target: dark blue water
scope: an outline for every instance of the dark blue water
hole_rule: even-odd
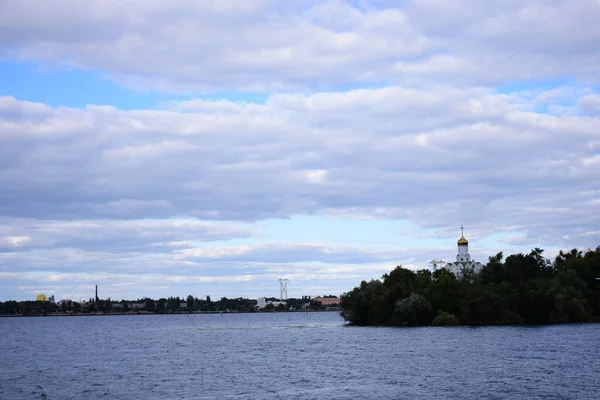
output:
[[[570,325],[543,327],[432,328],[403,329],[346,327],[337,313],[277,313],[273,314],[174,315],[84,317],[0,318],[0,399],[374,399],[433,398],[456,399],[494,398],[501,399],[595,399],[600,398],[600,325]]]

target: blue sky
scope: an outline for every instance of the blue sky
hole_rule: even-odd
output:
[[[9,95],[19,99],[42,103],[55,107],[64,106],[68,107],[81,108],[89,104],[110,105],[122,109],[155,108],[160,101],[182,100],[181,96],[166,95],[150,91],[134,91],[126,89],[115,84],[108,79],[100,72],[78,69],[70,67],[50,66],[35,62],[6,59],[0,62],[1,82],[4,95]]]
[[[278,296],[278,277],[289,277],[289,296],[340,294],[401,264],[412,269],[427,268],[431,259],[453,260],[463,223],[473,257],[481,262],[500,251],[509,254],[542,247],[549,258],[560,250],[600,246],[600,51],[598,47],[600,4],[591,0],[577,2],[532,0],[490,4],[472,0],[440,1],[311,1],[182,2],[94,0],[87,2],[48,0],[43,7],[32,0],[8,3],[0,17],[0,241],[0,299],[33,299],[39,293],[72,299],[89,298],[96,283],[111,298],[175,296]]]

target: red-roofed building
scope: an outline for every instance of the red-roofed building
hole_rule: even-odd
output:
[[[314,301],[319,302],[324,306],[327,306],[336,307],[340,305],[340,299],[337,297],[320,297],[320,296],[313,299]]]

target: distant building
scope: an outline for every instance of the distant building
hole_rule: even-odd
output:
[[[337,297],[330,298],[328,297],[322,297],[318,296],[320,297],[315,297],[313,300],[316,302],[320,302],[323,306],[330,307],[335,307],[340,305],[340,299]]]
[[[266,298],[264,297],[260,297],[256,299],[257,303],[257,308],[261,309],[267,306]]]
[[[279,305],[286,305],[286,301],[268,301],[267,302],[266,297],[260,297],[256,299],[257,303],[256,307],[257,309],[261,309],[265,308],[268,304],[271,304],[276,307]]]
[[[130,310],[139,310],[144,309],[145,305],[145,303],[128,303],[128,306]]]
[[[472,260],[468,250],[468,246],[469,242],[467,240],[464,236],[464,229],[461,225],[461,237],[457,243],[458,247],[458,251],[455,262],[447,263],[443,267],[447,269],[452,272],[457,276],[462,276],[465,272],[470,270],[474,272],[479,272],[484,266],[479,262]]]

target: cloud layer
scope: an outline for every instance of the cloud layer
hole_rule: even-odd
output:
[[[54,108],[4,97],[0,99],[0,120],[3,144],[0,156],[5,163],[0,173],[0,185],[6,189],[0,194],[0,213],[13,218],[91,219],[104,218],[129,219],[195,217],[205,220],[257,221],[266,218],[283,218],[305,213],[360,214],[385,218],[408,218],[424,226],[436,227],[454,221],[457,213],[472,216],[472,224],[517,225],[526,233],[537,232],[555,240],[566,234],[584,234],[596,230],[598,201],[600,121],[597,115],[586,115],[577,103],[598,96],[591,88],[570,93],[570,107],[563,106],[558,114],[534,112],[551,95],[546,92],[498,94],[481,89],[463,90],[443,88],[422,90],[394,87],[379,89],[309,95],[272,95],[265,104],[238,104],[230,102],[197,100],[170,104],[170,110],[146,111],[123,111],[110,107],[89,106],[85,109]]]
[[[343,292],[362,279],[375,278],[399,263],[423,268],[429,259],[454,252],[455,226],[467,224],[471,236],[482,243],[478,249],[481,258],[507,248],[525,251],[532,247],[596,247],[600,242],[600,46],[600,4],[596,1],[508,1],[491,4],[473,0],[392,2],[388,1],[175,1],[49,0],[42,3],[24,0],[5,4],[0,15],[0,57],[11,62],[27,61],[43,69],[63,68],[96,72],[127,88],[191,94],[188,101],[164,101],[152,109],[93,104],[82,107],[51,106],[0,92],[0,263],[1,292],[16,298],[41,291],[75,297],[88,293],[94,282],[101,282],[111,296],[174,295],[212,290],[230,296],[272,294],[278,276],[286,275],[299,283],[297,295]],[[383,238],[366,230],[364,243],[289,239],[295,217],[304,215],[325,219],[405,221],[415,228],[389,239],[387,246],[373,247],[369,237]],[[289,219],[288,236],[268,234],[268,220]],[[247,92],[262,92],[265,101],[243,101]],[[440,247],[438,236],[449,241]]]
[[[71,66],[101,71],[116,81],[132,88],[174,92],[305,90],[329,90],[340,85],[449,83],[491,85],[513,80],[562,78],[575,75],[597,85],[600,74],[600,51],[596,43],[600,33],[600,7],[595,0],[568,1],[518,0],[490,4],[472,0],[416,0],[403,2],[403,8],[390,1],[292,1],[252,0],[245,3],[183,0],[167,2],[159,0],[137,1],[90,0],[84,4],[75,0],[48,0],[42,5],[33,0],[5,3],[0,21],[0,49],[4,54],[53,66]]]

